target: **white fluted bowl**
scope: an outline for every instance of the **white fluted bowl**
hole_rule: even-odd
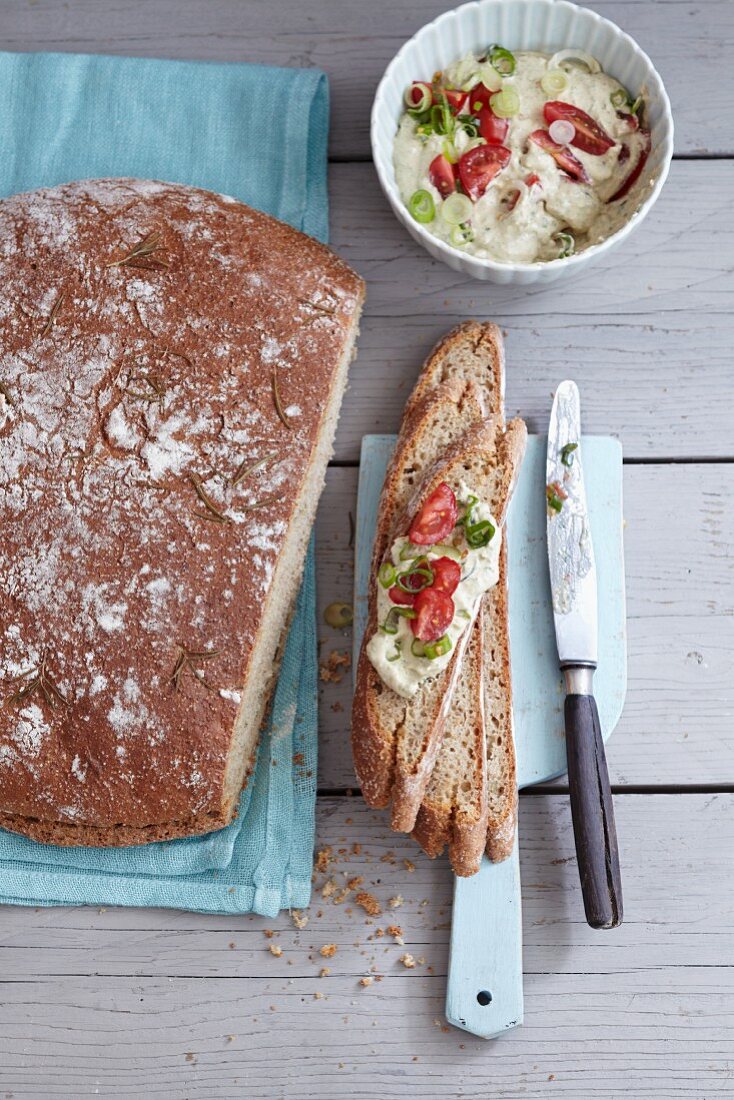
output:
[[[655,203],[668,174],[673,151],[673,121],[668,97],[661,79],[648,57],[626,33],[594,12],[563,0],[478,0],[443,14],[412,37],[391,61],[377,89],[371,116],[371,140],[373,156],[380,182],[396,216],[406,229],[432,256],[464,274],[501,284],[530,285],[578,272],[621,243],[639,225]],[[412,81],[442,69],[470,50],[484,49],[489,42],[498,42],[512,51],[534,50],[552,54],[563,48],[581,48],[598,59],[604,70],[630,89],[644,88],[646,93],[646,119],[651,130],[652,148],[642,179],[648,183],[644,200],[624,225],[605,240],[567,258],[544,262],[510,263],[480,258],[451,247],[412,218],[399,194],[393,164],[393,142],[404,106],[403,91]]]

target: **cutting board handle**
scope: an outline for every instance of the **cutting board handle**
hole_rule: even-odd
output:
[[[512,855],[500,863],[492,863],[484,858],[477,874],[467,878],[456,878],[455,883],[446,1008],[446,1017],[450,1023],[482,1038],[493,1038],[523,1023],[523,1001],[521,897],[518,842],[516,838]]]

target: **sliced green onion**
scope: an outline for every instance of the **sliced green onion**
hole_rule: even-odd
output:
[[[459,616],[467,620],[471,619],[470,613],[465,609],[460,609],[458,613]]]
[[[409,542],[404,546],[402,547],[399,553],[399,557],[400,561],[412,560],[424,556],[426,552],[425,548],[419,547]]]
[[[423,642],[416,638],[415,637],[411,644],[411,654],[416,657],[425,657],[425,646]]]
[[[495,70],[503,76],[510,76],[514,73],[516,66],[516,61],[514,55],[508,50],[494,43],[488,50],[488,58]]]
[[[336,629],[347,627],[353,623],[354,614],[352,606],[343,602],[333,602],[324,610],[324,619],[327,624]]]
[[[572,255],[575,250],[575,241],[572,235],[566,232],[559,232],[554,235],[553,239],[558,243],[559,249],[558,258],[566,258]]]
[[[474,233],[472,227],[467,221],[462,224],[453,227],[449,235],[449,241],[455,247],[460,248],[464,247],[474,239]]]
[[[413,193],[408,203],[409,212],[416,221],[423,224],[427,224],[434,220],[435,214],[435,206],[434,199],[428,191],[421,189]]]
[[[395,568],[391,563],[385,562],[380,565],[378,572],[378,576],[379,582],[383,588],[390,588],[395,582],[397,572]]]
[[[504,119],[512,117],[520,112],[520,100],[517,92],[513,87],[509,86],[491,96],[490,101],[491,109],[496,116]]]
[[[470,495],[465,503],[463,502],[466,509],[465,514],[457,521],[457,526],[465,525],[470,519],[474,507],[478,502],[478,496]]]
[[[568,443],[562,447],[560,452],[562,464],[567,467],[572,467],[574,460],[574,456],[573,452],[577,451],[578,445],[577,441],[572,443]]]
[[[429,552],[441,556],[448,557],[459,562],[462,562],[462,556],[460,551],[454,546],[450,544],[445,544],[441,543],[431,547]]]
[[[440,98],[440,102],[432,107],[430,113],[430,118],[434,131],[438,134],[448,136],[452,136],[455,128],[454,118],[446,97],[442,95]]]
[[[563,505],[563,498],[559,492],[559,486],[557,482],[546,485],[546,496],[548,508],[557,513],[561,512]]]
[[[631,100],[626,90],[620,87],[610,94],[610,101],[613,107],[619,109],[630,106]]]
[[[417,82],[405,90],[404,99],[407,109],[421,113],[427,110],[432,105],[433,96],[431,88],[426,84],[422,82]],[[421,97],[417,102],[413,99],[413,93],[415,89],[420,89]]]
[[[389,635],[395,635],[398,631],[398,619],[402,617],[412,619],[416,617],[416,612],[411,608],[399,606],[392,606],[389,611],[384,623],[379,626],[380,631]]]
[[[644,104],[644,100],[642,94],[635,99],[635,100],[630,102],[630,110],[633,115],[638,116]]]
[[[468,545],[474,549],[478,549],[487,546],[493,537],[496,529],[489,520],[483,520],[473,524],[467,524],[465,527],[465,534]]]
[[[543,76],[540,81],[542,90],[549,96],[554,96],[563,92],[568,85],[568,76],[560,69],[549,69]]]
[[[397,640],[394,644],[395,644],[395,651],[394,655],[386,657],[388,662],[395,662],[400,658],[401,654],[401,641]]]
[[[442,219],[448,224],[452,226],[458,226],[465,222],[471,217],[473,210],[473,204],[467,195],[454,192],[443,201],[440,211]]]
[[[454,164],[458,162],[459,158],[459,155],[452,140],[446,139],[442,145],[442,152],[450,164]]]
[[[449,636],[445,634],[434,642],[424,644],[424,656],[431,660],[444,656],[451,650],[452,644]]]
[[[601,67],[599,63],[592,55],[585,51],[571,48],[559,51],[552,57],[548,63],[548,69],[556,68],[568,63],[572,65],[585,67],[589,73],[595,74],[601,72]]]
[[[433,573],[427,564],[399,573],[397,577],[397,587],[406,593],[415,594],[430,586],[433,583],[434,577]],[[423,583],[417,586],[404,583],[405,579],[414,577],[422,578]]]
[[[494,66],[489,61],[479,65],[479,80],[490,93],[499,90],[502,86],[502,78]]]

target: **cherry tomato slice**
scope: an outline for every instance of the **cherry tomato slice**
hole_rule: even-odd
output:
[[[393,604],[404,606],[413,606],[415,599],[415,594],[407,592],[396,585],[390,588],[388,592],[389,597]]]
[[[629,175],[619,188],[606,202],[611,203],[624,197],[630,190],[641,174],[649,156],[651,149],[651,136],[649,131],[639,130],[645,139],[645,143],[642,149],[638,160]]]
[[[448,538],[452,532],[458,518],[458,507],[455,495],[448,484],[442,482],[426,501],[418,514],[414,519],[408,534],[410,541],[417,545],[430,545]]]
[[[502,146],[509,130],[509,121],[496,116],[490,107],[482,107],[477,116],[479,123],[480,134],[486,140],[489,145],[493,145]]]
[[[495,93],[486,88],[482,83],[479,83],[472,88],[468,94],[467,108],[469,113],[475,115],[483,108],[490,108],[490,97]]]
[[[439,89],[438,96],[443,95],[446,99],[453,112],[457,113],[464,102],[466,98],[466,93],[460,90],[443,89]],[[438,99],[436,93],[434,93],[434,100]]]
[[[544,117],[547,124],[559,120],[571,122],[575,129],[575,133],[569,144],[589,154],[599,156],[604,154],[614,145],[614,141],[598,123],[587,113],[571,104],[560,101],[547,101],[544,106]]]
[[[550,154],[562,170],[574,180],[590,184],[590,178],[581,162],[572,154],[568,148],[553,141],[546,130],[539,129],[529,135],[529,140]]]
[[[431,561],[430,567],[434,575],[432,589],[443,592],[451,596],[457,588],[461,578],[461,567],[456,560],[445,556]]]
[[[424,642],[434,641],[443,636],[453,620],[455,608],[451,596],[444,592],[429,588],[419,593],[415,600],[414,607],[417,618],[410,620],[410,626],[415,637]]]
[[[452,166],[444,154],[439,154],[432,161],[429,167],[429,177],[433,185],[439,192],[443,198],[455,191],[455,180]]]
[[[509,149],[500,145],[481,145],[471,149],[462,156],[459,162],[459,174],[463,188],[472,200],[476,201],[483,196],[489,185],[498,173],[509,163],[511,155]]]

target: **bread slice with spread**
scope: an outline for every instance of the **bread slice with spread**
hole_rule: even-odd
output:
[[[448,335],[430,357],[407,407],[398,447],[384,485],[374,559],[380,582],[399,581],[385,592],[382,582],[371,594],[370,619],[358,669],[353,730],[355,761],[367,802],[378,806],[393,800],[393,827],[401,831],[413,830],[431,856],[439,853],[448,841],[456,873],[473,873],[487,841],[487,823],[491,804],[497,817],[497,798],[515,806],[510,786],[488,791],[485,723],[505,725],[507,707],[496,707],[497,685],[487,688],[485,649],[491,656],[490,676],[509,688],[509,656],[506,641],[506,599],[504,582],[498,595],[490,583],[505,569],[501,525],[524,447],[525,426],[515,421],[505,434],[500,416],[483,423],[487,408],[501,411],[503,382],[502,344],[497,327],[469,322]],[[491,530],[482,552],[492,543],[492,568],[483,575],[489,594],[474,593],[465,601],[466,580],[455,586],[465,629],[458,629],[458,614],[437,645],[415,637],[413,609],[423,616],[422,604],[436,602],[432,589],[446,587],[445,574],[474,564],[467,531],[476,544]],[[444,497],[454,485],[457,522],[447,536],[450,541],[411,559],[400,533],[419,531],[422,517],[437,492]],[[465,419],[454,415],[454,434],[463,427],[461,440],[447,458],[439,432],[422,437],[423,467],[415,470],[415,424],[442,421],[442,405],[457,385],[473,397],[464,405]],[[425,475],[421,489],[408,504],[418,473]],[[500,770],[512,772],[512,741],[509,737],[509,765]],[[427,477],[425,467],[432,456],[437,460]],[[394,621],[379,622],[386,609]],[[478,492],[471,492],[466,479],[474,480]],[[503,753],[501,735],[495,749]],[[454,411],[462,406],[454,395]],[[402,655],[409,642],[410,658]],[[403,591],[418,586],[418,594]],[[495,709],[485,718],[487,705]]]

